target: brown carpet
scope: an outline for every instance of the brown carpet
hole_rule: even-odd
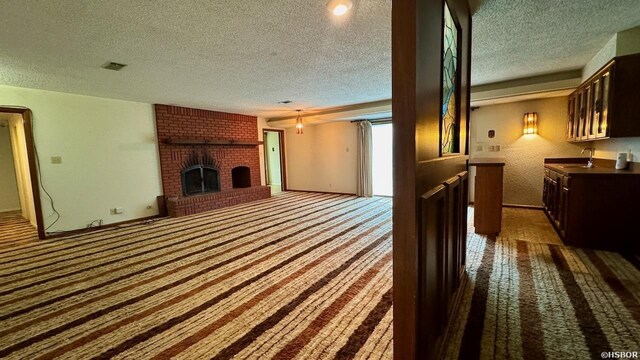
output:
[[[3,220],[0,241],[0,358],[46,359],[55,357],[72,359],[105,358],[263,359],[390,358],[392,349],[391,314],[391,200],[383,198],[365,199],[350,196],[309,193],[284,193],[271,199],[177,219],[164,219],[156,222],[72,236],[57,240],[38,241],[33,237],[26,239],[16,224]]]
[[[539,229],[545,224],[535,220],[506,222],[507,230],[496,242],[470,232],[468,243],[468,266],[467,277],[458,295],[457,312],[451,326],[446,347],[446,359],[600,359],[603,351],[640,351],[640,271],[618,253],[571,248],[559,244],[548,221],[548,229]],[[537,210],[505,209],[515,218],[528,219],[521,214]],[[518,234],[536,234],[533,238],[517,239]],[[536,216],[545,215],[540,211]]]
[[[71,236],[60,240],[38,241],[32,228],[16,214],[0,214],[0,358],[48,359],[121,358],[309,359],[348,358],[391,359],[392,353],[391,260],[391,200],[386,198],[362,199],[349,196],[306,193],[284,193],[271,199],[183,218]],[[618,254],[563,247],[536,214],[516,209],[503,235],[495,242],[469,232],[468,272],[458,296],[457,309],[445,347],[447,359],[536,359],[599,358],[602,351],[638,351],[640,347],[640,271]]]

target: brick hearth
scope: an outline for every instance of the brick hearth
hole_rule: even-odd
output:
[[[252,116],[164,105],[155,105],[157,132],[159,147],[163,188],[168,210],[170,216],[182,216],[270,197],[270,188],[260,184],[257,118]],[[214,159],[219,171],[221,191],[185,197],[182,190],[181,172],[185,165],[194,156],[199,157],[208,157]],[[242,166],[249,167],[252,186],[244,188],[233,188],[232,177],[232,169]]]

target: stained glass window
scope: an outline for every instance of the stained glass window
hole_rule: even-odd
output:
[[[457,87],[458,69],[458,30],[449,8],[445,2],[444,22],[443,57],[443,73],[442,96],[441,121],[441,153],[444,155],[459,152],[459,131],[458,126],[459,122],[458,113],[458,91]]]

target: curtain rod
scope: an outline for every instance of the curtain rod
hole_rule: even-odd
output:
[[[392,118],[390,117],[386,118],[374,119],[362,119],[349,121],[352,123],[356,123],[364,121],[368,121],[372,123],[381,122],[392,122]]]

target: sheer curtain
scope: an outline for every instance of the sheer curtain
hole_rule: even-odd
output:
[[[360,121],[358,124],[358,153],[357,190],[356,192],[357,196],[366,197],[371,197],[373,194],[372,179],[372,154],[373,150],[372,143],[372,124],[368,121]]]

